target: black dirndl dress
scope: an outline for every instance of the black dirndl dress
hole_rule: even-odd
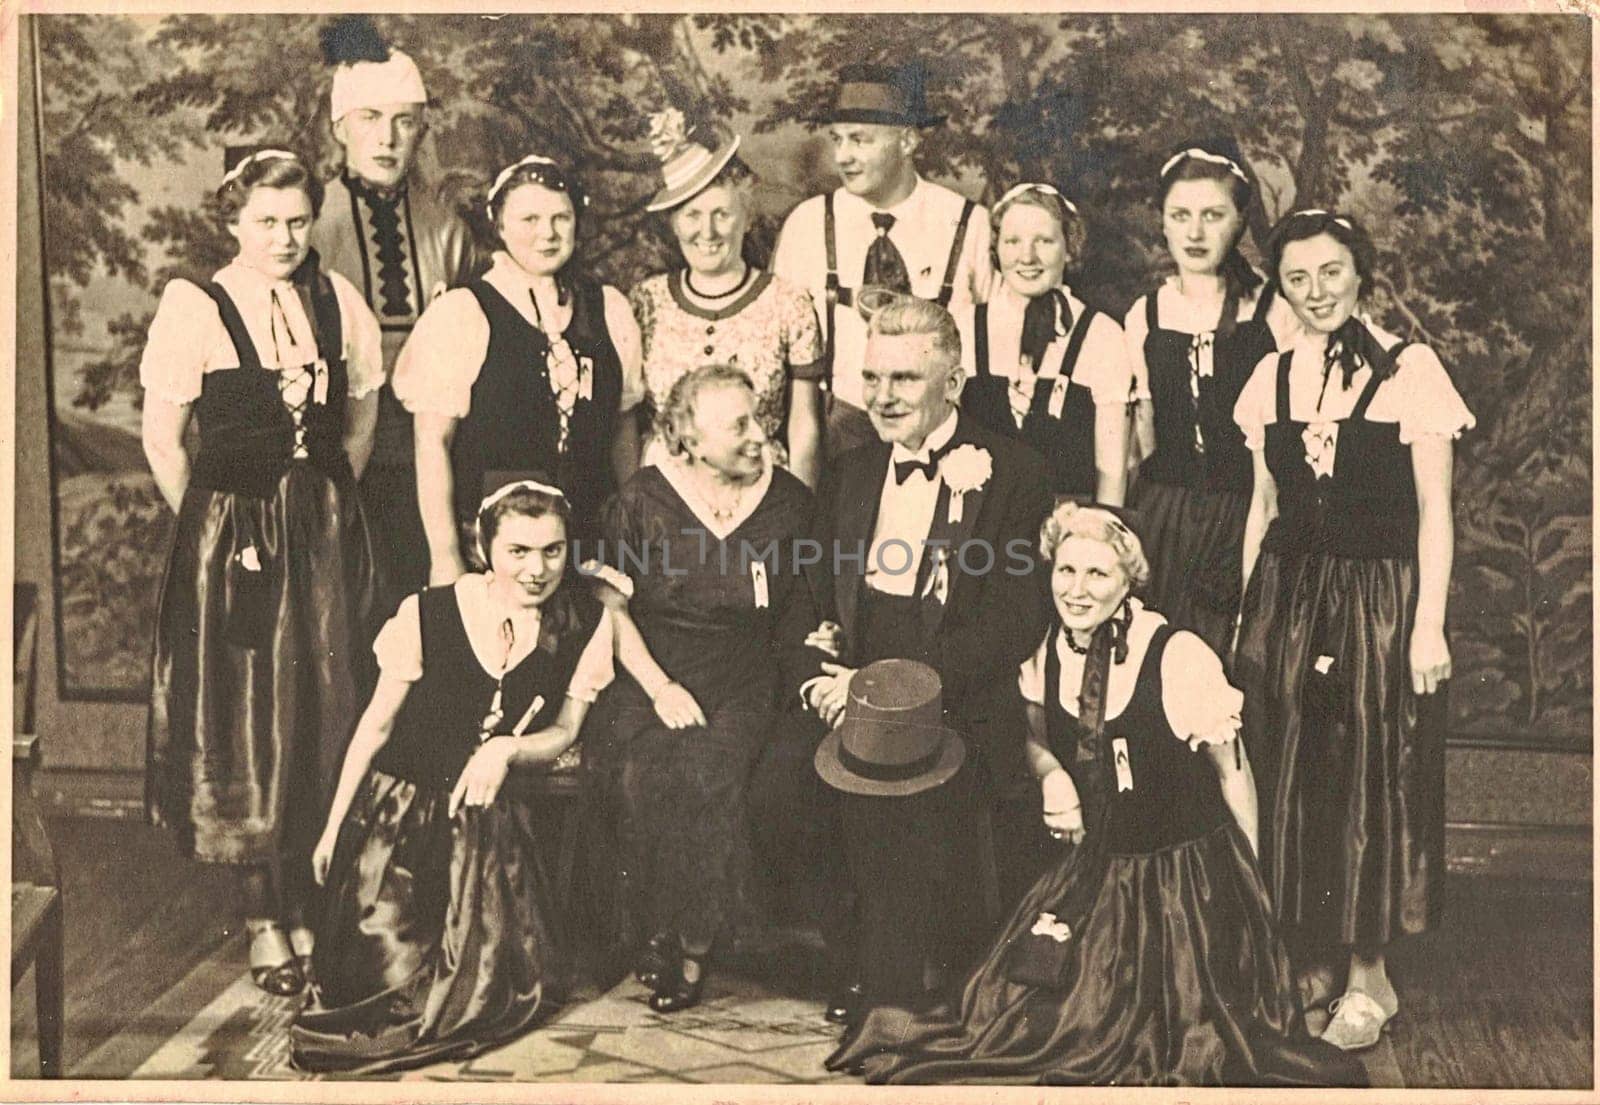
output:
[[[1058,705],[1061,675],[1053,633],[1047,649],[1045,692],[1052,750],[1076,780],[1091,830],[1083,843],[1063,856],[1032,887],[960,991],[922,1014],[891,1007],[875,1008],[826,1063],[831,1068],[865,1075],[869,1082],[1064,1085],[1348,1085],[1364,1081],[1361,1065],[1304,1034],[1287,961],[1248,841],[1227,811],[1212,763],[1171,730],[1163,703],[1161,658],[1173,629],[1162,624],[1150,639],[1131,701],[1119,716],[1107,719],[1100,740]]]
[[[1224,658],[1229,650],[1242,587],[1242,545],[1253,482],[1253,461],[1232,415],[1236,401],[1257,364],[1276,347],[1266,320],[1272,296],[1263,292],[1251,319],[1238,322],[1227,336],[1210,332],[1196,335],[1160,328],[1157,291],[1146,296],[1148,331],[1144,346],[1155,419],[1156,451],[1143,462],[1129,505],[1140,515],[1139,532],[1152,570],[1146,599],[1177,627],[1192,630]],[[1211,375],[1202,374],[1209,358]]]
[[[1367,421],[1364,416],[1380,382],[1374,373],[1348,419],[1340,421],[1332,475],[1316,477],[1305,459],[1302,424],[1289,419],[1288,379],[1291,352],[1278,359],[1276,421],[1266,427],[1265,454],[1278,488],[1279,514],[1268,530],[1244,600],[1234,677],[1245,696],[1244,733],[1260,792],[1263,868],[1285,929],[1312,941],[1375,950],[1395,938],[1435,926],[1443,905],[1445,691],[1415,695],[1410,678],[1409,649],[1416,606],[1418,509],[1409,447],[1400,443],[1398,425]]]
[[[988,305],[978,304],[973,310],[974,377],[966,382],[960,407],[994,433],[1021,440],[1045,460],[1052,493],[1086,502],[1095,499],[1097,487],[1094,444],[1096,408],[1091,391],[1072,377],[1084,344],[1098,311],[1086,307],[1072,323],[1065,351],[1059,364],[1044,364],[1034,382],[1028,409],[1020,427],[1012,413],[1009,399],[1010,378],[990,371]]]
[[[423,591],[420,598],[424,675],[412,686],[391,737],[377,755],[340,829],[326,885],[327,902],[317,929],[313,963],[314,997],[290,1028],[291,1059],[300,1069],[370,1075],[470,1057],[527,1032],[559,1002],[571,985],[570,962],[537,850],[538,837],[529,803],[518,796],[516,775],[509,776],[495,804],[448,813],[449,794],[478,744],[478,729],[492,701],[496,681],[475,658],[452,586]],[[502,707],[507,718],[518,718],[542,696],[527,732],[553,725],[580,657],[603,613],[582,583],[569,580],[547,603],[538,646],[503,678]]]
[[[195,408],[200,444],[178,518],[158,608],[147,750],[146,807],[152,821],[175,828],[184,852],[204,861],[282,866],[285,905],[301,906],[310,894],[309,860],[368,678],[375,580],[368,532],[343,444],[347,383],[339,308],[333,287],[312,261],[295,278],[315,330],[320,360],[299,370],[266,370],[233,301],[219,284],[206,285],[239,356],[239,367],[206,372]],[[279,388],[302,375],[306,401],[291,408]]]

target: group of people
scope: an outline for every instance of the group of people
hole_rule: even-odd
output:
[[[583,271],[576,248],[589,203],[573,169],[534,152],[496,173],[483,200],[499,247],[485,258],[458,217],[409,184],[428,100],[417,66],[356,17],[330,26],[331,119],[346,165],[327,183],[290,150],[259,149],[230,166],[216,193],[238,256],[204,284],[174,279],[163,293],[142,362],[145,452],[178,524],[158,610],[151,710],[147,807],[193,857],[243,871],[251,976],[271,994],[310,994],[290,1033],[295,1062],[308,1069],[376,1073],[472,1054],[529,1030],[568,992],[576,968],[571,903],[553,901],[539,858],[539,810],[519,781],[580,750],[623,935],[652,1010],[665,1016],[700,1002],[714,955],[756,902],[788,904],[822,928],[832,973],[826,1016],[848,1029],[829,1065],[881,1081],[1086,1083],[1357,1082],[1346,1052],[1372,1045],[1398,1006],[1384,951],[1437,922],[1442,891],[1444,614],[1451,558],[1451,441],[1473,421],[1434,352],[1384,331],[1360,310],[1376,279],[1371,239],[1348,215],[1302,208],[1277,223],[1258,273],[1239,251],[1255,180],[1230,141],[1185,143],[1162,165],[1152,188],[1174,273],[1117,321],[1064,278],[1085,244],[1085,219],[1057,186],[1021,182],[988,209],[916,172],[918,137],[933,125],[919,68],[846,67],[823,125],[843,184],[789,214],[769,272],[746,259],[753,176],[733,135],[665,111],[649,121],[663,182],[653,199],[684,261],[625,295]]]

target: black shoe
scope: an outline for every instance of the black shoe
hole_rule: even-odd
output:
[[[637,981],[654,990],[660,979],[669,969],[673,956],[679,951],[679,942],[673,934],[666,932],[659,932],[649,937],[636,965],[634,974]]]
[[[844,1026],[852,1024],[864,1007],[864,988],[860,982],[852,982],[834,993],[829,1001],[824,1016],[829,1023]]]
[[[648,1000],[649,1007],[657,1013],[672,1013],[698,1005],[707,972],[705,959],[685,954],[671,961],[656,982],[655,991]],[[699,967],[698,976],[692,983],[684,977],[683,966],[684,962],[693,962]]]

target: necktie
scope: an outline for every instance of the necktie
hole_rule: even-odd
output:
[[[910,280],[903,256],[887,234],[896,221],[896,217],[887,213],[875,212],[870,215],[878,234],[867,250],[862,281],[863,287],[876,287],[908,295],[911,290]]]

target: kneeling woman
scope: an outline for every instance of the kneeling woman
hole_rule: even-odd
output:
[[[374,1074],[474,1055],[529,1030],[563,986],[563,959],[550,923],[527,811],[520,803],[497,798],[513,765],[550,763],[573,742],[593,698],[612,678],[612,622],[586,584],[565,576],[570,508],[561,492],[529,480],[497,490],[478,509],[479,549],[490,569],[406,599],[374,644],[381,671],[376,691],[352,739],[326,826],[312,856],[315,876],[328,892],[313,962],[319,993],[290,1029],[293,1060],[302,1069]]]
[[[1237,735],[1241,695],[1227,683],[1219,660],[1197,635],[1178,630],[1128,595],[1148,580],[1149,569],[1138,538],[1111,512],[1065,503],[1041,529],[1042,553],[1053,563],[1052,588],[1059,623],[1021,670],[1020,687],[1030,706],[1029,757],[1041,785],[1045,823],[1059,840],[1082,841],[1036,883],[958,996],[918,1016],[886,1006],[874,1011],[827,1063],[879,1082],[1065,1084],[1345,1084],[1362,1076],[1336,1052],[1301,1034],[1285,953],[1273,930],[1270,906],[1254,858],[1256,811],[1252,776]]]

